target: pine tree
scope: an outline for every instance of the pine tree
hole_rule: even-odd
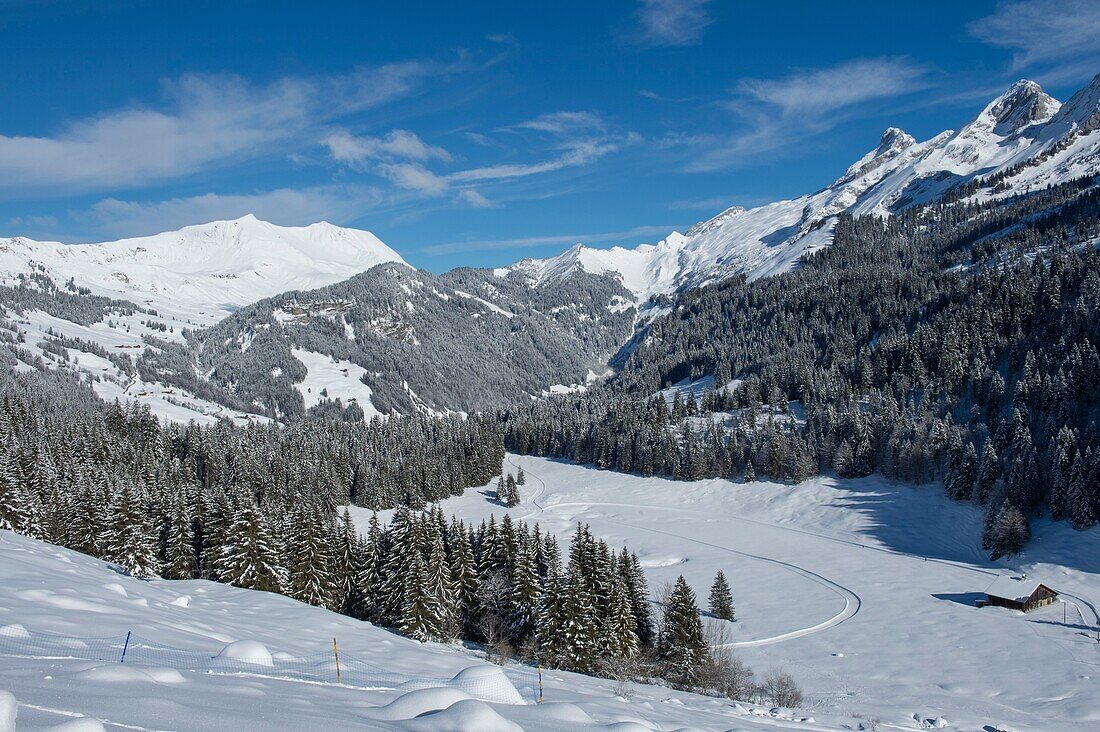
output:
[[[513,476],[509,473],[505,482],[506,493],[503,502],[508,507],[514,507],[520,503],[520,497],[516,481]]]
[[[296,530],[292,536],[289,595],[301,601],[320,607],[333,608],[336,604],[339,592],[333,567],[334,559],[332,548],[329,544],[329,534],[312,508],[304,508],[299,511],[295,521]]]
[[[237,512],[232,523],[226,533],[226,542],[222,547],[217,562],[219,580],[239,587],[282,593],[288,584],[285,570],[276,541],[263,514],[255,507],[247,506]]]
[[[583,673],[590,672],[594,669],[599,650],[598,629],[595,610],[590,592],[579,565],[571,562],[565,579],[564,598],[560,606],[559,635],[553,645],[557,649],[562,666],[566,669]]]
[[[198,567],[194,541],[193,522],[185,501],[179,500],[172,506],[167,529],[165,552],[164,575],[171,579],[193,579],[196,575]]]
[[[408,565],[408,574],[406,580],[406,590],[404,594],[404,605],[398,619],[398,628],[403,635],[423,642],[434,639],[437,631],[433,621],[438,614],[434,599],[431,595],[427,580],[424,563],[418,550],[410,551],[411,559]]]
[[[664,611],[663,626],[658,648],[658,655],[665,678],[671,682],[685,688],[690,688],[697,683],[708,652],[694,593],[681,575],[676,581]]]
[[[609,658],[627,658],[637,655],[640,649],[640,643],[637,632],[637,622],[631,606],[631,598],[621,577],[615,577],[611,591],[608,618],[601,635],[602,643],[602,654]]]
[[[155,577],[161,569],[157,553],[156,538],[147,513],[139,498],[127,484],[120,492],[111,509],[112,523],[107,541],[108,558],[134,577]]]
[[[517,472],[515,478],[515,483],[521,486],[526,484],[525,472],[522,467],[517,467]]]
[[[336,586],[335,609],[344,614],[355,616],[364,603],[364,596],[360,584],[361,571],[359,545],[349,510],[345,508],[339,525],[333,564],[334,579]]]
[[[716,574],[710,591],[709,606],[711,614],[720,619],[730,621],[735,620],[731,589],[723,573],[720,569]]]
[[[20,533],[28,533],[32,517],[31,505],[18,482],[14,462],[10,455],[6,455],[4,459],[0,464],[0,528]]]

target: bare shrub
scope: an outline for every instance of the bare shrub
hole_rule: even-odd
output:
[[[757,694],[757,687],[752,669],[734,655],[730,645],[731,633],[727,623],[719,621],[711,621],[706,624],[706,638],[710,651],[709,657],[700,673],[700,685],[705,689],[729,698],[750,702]]]
[[[781,669],[775,669],[768,674],[759,688],[759,694],[762,701],[767,704],[780,707],[799,707],[803,701],[803,694],[791,675]]]

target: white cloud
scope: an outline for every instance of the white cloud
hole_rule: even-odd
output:
[[[201,222],[238,218],[250,212],[262,219],[283,225],[304,225],[322,220],[341,221],[353,220],[377,207],[383,200],[382,192],[372,187],[335,185],[296,189],[282,189],[242,195],[220,195],[215,193],[157,201],[129,201],[111,198],[101,200],[85,211],[74,212],[71,216],[83,229],[93,231],[105,238],[155,233]]]
[[[469,188],[459,189],[456,195],[457,199],[461,202],[475,208],[493,208],[497,205],[488,199],[475,189]]]
[[[387,163],[379,166],[378,171],[384,176],[400,187],[427,195],[433,196],[442,194],[447,189],[447,181],[429,170],[419,163]]]
[[[603,140],[581,140],[568,143],[565,147],[565,151],[556,157],[545,161],[529,164],[504,164],[489,166],[456,172],[448,176],[449,180],[463,182],[512,179],[560,170],[565,168],[590,164],[610,153],[619,149],[618,142]]]
[[[822,133],[844,121],[865,112],[866,106],[878,101],[911,93],[929,87],[928,69],[907,59],[886,57],[848,61],[828,68],[799,70],[777,79],[744,79],[734,89],[735,97],[725,105],[742,118],[746,126],[733,134],[695,135],[685,141],[698,151],[686,169],[697,172],[718,170],[739,164],[752,157],[792,145],[808,137]]]
[[[1095,63],[1100,51],[1100,4],[1094,0],[1035,0],[1026,2],[1001,2],[995,12],[970,24],[969,29],[974,36],[989,44],[1014,51],[1013,69],[1017,70],[1036,65],[1069,63],[1075,69],[1088,67],[1089,72],[1095,72]]]
[[[926,69],[903,58],[875,58],[852,60],[829,68],[798,71],[783,78],[770,80],[752,79],[742,80],[736,87],[742,97],[771,106],[785,117],[806,117],[818,120],[827,117],[828,113],[863,102],[900,95],[925,86]]]
[[[606,124],[600,116],[591,112],[579,111],[559,111],[542,115],[532,119],[514,125],[508,129],[526,129],[560,135],[576,133],[585,130],[596,130],[601,131],[606,129]]]
[[[413,132],[396,128],[383,137],[355,137],[344,129],[329,135],[324,142],[334,160],[343,164],[356,165],[369,161],[403,159],[419,161],[423,162],[433,158],[449,162],[451,156],[445,149],[427,144]]]
[[[164,84],[164,103],[160,109],[142,106],[115,110],[67,123],[50,136],[0,136],[0,187],[24,191],[29,188],[51,193],[118,189],[181,177],[224,164],[263,155],[287,154],[290,141],[308,139],[307,131],[329,119],[374,107],[405,95],[432,71],[432,65],[411,62],[361,70],[347,75],[324,77],[287,77],[263,86],[255,86],[238,77],[189,75]]]
[[[710,0],[642,0],[637,12],[639,27],[635,40],[642,45],[655,46],[677,46],[694,45],[701,41],[702,33],[713,21],[708,8]]]

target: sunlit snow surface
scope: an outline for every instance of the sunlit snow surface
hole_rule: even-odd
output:
[[[18,731],[51,729],[62,723],[79,724],[81,729],[286,731],[317,730],[458,730],[470,732],[576,730],[639,732],[650,730],[835,730],[850,719],[809,722],[812,713],[794,710],[771,710],[649,686],[627,685],[555,671],[543,672],[545,704],[537,705],[537,670],[516,664],[498,667],[485,663],[478,653],[453,646],[417,643],[382,629],[273,594],[242,590],[205,581],[143,581],[120,575],[109,564],[0,530],[0,722],[8,692],[17,700]],[[88,660],[100,638],[113,638],[118,647],[130,630],[137,644],[159,644],[184,651],[131,649],[126,661]],[[342,667],[367,666],[384,671],[385,683],[354,684],[358,677],[348,673],[343,686],[336,685],[332,638],[338,638]],[[317,657],[329,678],[324,681],[298,679],[284,670]]]
[[[856,715],[890,724],[879,729],[920,729],[915,720],[946,719],[954,730],[1100,730],[1100,645],[1096,641],[1096,603],[1100,598],[1100,529],[1078,532],[1065,524],[1039,520],[1033,526],[1036,537],[1021,557],[991,564],[979,547],[982,514],[977,507],[949,502],[938,486],[907,487],[876,477],[854,480],[819,477],[796,486],[759,482],[747,485],[717,479],[686,483],[602,471],[539,458],[508,456],[509,471],[522,464],[528,478],[519,507],[508,510],[492,500],[492,486],[444,502],[445,512],[473,521],[507,512],[568,540],[577,522],[588,523],[595,534],[637,551],[653,589],[683,573],[703,604],[715,572],[721,568],[731,582],[738,620],[730,628],[737,655],[759,672],[785,667],[803,686],[817,720]],[[976,608],[974,602],[998,575],[1027,573],[1061,592],[1064,601],[1028,615],[997,608]],[[365,521],[370,513],[358,510],[355,519]]]

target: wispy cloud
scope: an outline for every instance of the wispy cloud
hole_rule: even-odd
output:
[[[448,180],[464,182],[511,179],[556,171],[566,168],[590,164],[619,149],[619,143],[605,140],[580,140],[568,143],[562,153],[550,159],[534,163],[509,163],[470,169],[454,173],[448,176]]]
[[[664,47],[694,45],[700,42],[704,31],[713,21],[709,8],[710,0],[642,0],[636,14],[637,30],[633,40],[640,45]]]
[[[235,76],[188,75],[165,83],[163,103],[158,107],[136,106],[114,110],[65,124],[53,134],[40,136],[0,136],[0,188],[57,193],[100,191],[130,187],[177,178],[222,165],[264,155],[287,154],[290,140],[314,142],[308,134],[315,126],[343,115],[368,110],[407,95],[430,75],[442,72],[437,64],[408,62],[361,70],[342,76],[312,77],[286,77],[260,87]]]
[[[688,144],[702,150],[687,167],[694,171],[712,171],[737,165],[752,157],[779,149],[831,129],[841,122],[865,112],[868,104],[911,93],[929,86],[929,69],[906,58],[887,57],[851,60],[828,68],[798,70],[779,79],[743,79],[733,88],[733,97],[724,103],[727,108],[742,118],[745,127],[734,134],[697,135],[688,140]]]
[[[501,129],[512,130],[530,130],[560,135],[575,134],[586,131],[602,131],[606,129],[607,125],[603,118],[594,113],[585,111],[559,111],[548,113]]]
[[[510,46],[515,46],[519,45],[517,38],[511,33],[496,33],[486,35],[485,39],[495,44]]]
[[[379,166],[379,172],[384,176],[402,188],[431,196],[440,195],[445,192],[448,186],[446,179],[442,178],[418,163],[389,163]]]
[[[1014,51],[1013,71],[1039,66],[1055,67],[1054,72],[1062,71],[1064,76],[1095,73],[1100,53],[1100,4],[1094,0],[1032,0],[1000,3],[992,14],[971,23],[968,30],[985,43]]]
[[[637,90],[637,94],[648,99],[661,102],[678,103],[685,103],[693,100],[693,97],[669,97],[661,95],[650,89],[642,89]]]
[[[458,191],[456,195],[459,200],[474,208],[494,208],[498,205],[487,198],[475,189],[470,188],[466,188]]]
[[[453,193],[453,201],[466,206],[485,208],[497,205],[474,185],[495,184],[592,164],[634,139],[630,134],[608,134],[608,124],[597,114],[584,111],[557,111],[495,129],[495,138],[469,131],[463,133],[482,147],[494,147],[501,135],[523,135],[538,140],[537,147],[545,153],[545,158],[531,162],[505,162],[448,172],[431,163],[445,164],[453,162],[451,154],[444,148],[427,143],[408,130],[395,130],[382,137],[357,137],[342,129],[331,134],[324,141],[332,161],[355,170],[374,172],[403,189],[431,197]]]
[[[395,129],[383,137],[355,136],[345,130],[334,132],[325,139],[324,143],[334,160],[342,164],[356,165],[371,161],[403,159],[419,161],[434,159],[449,161],[452,157],[445,149],[425,143],[417,134],[407,130]]]
[[[303,225],[322,220],[342,222],[351,221],[371,211],[384,202],[384,193],[375,187],[353,185],[329,185],[298,189],[285,188],[242,195],[220,195],[214,193],[156,201],[132,201],[109,198],[101,200],[86,210],[71,213],[69,217],[85,231],[91,231],[103,238],[149,234],[207,221],[238,218],[251,212],[262,219],[285,225]]]
[[[648,237],[664,236],[677,229],[679,225],[649,225],[620,231],[560,234],[514,238],[490,239],[463,241],[455,241],[431,245],[420,250],[430,256],[439,256],[468,251],[503,250],[534,249],[545,247],[557,247],[578,243],[593,244],[613,244]]]

